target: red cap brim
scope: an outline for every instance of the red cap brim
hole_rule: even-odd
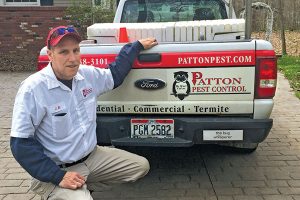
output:
[[[82,39],[77,33],[69,32],[67,33],[66,33],[63,35],[59,35],[58,37],[51,39],[49,43],[51,44],[49,45],[53,47],[57,45],[58,45],[61,40],[65,37],[67,36],[71,36],[79,42],[83,41],[82,40]]]

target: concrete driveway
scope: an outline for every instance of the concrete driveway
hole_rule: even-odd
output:
[[[200,200],[204,199],[215,200],[300,200],[300,102],[291,91],[287,80],[279,72],[278,77],[278,86],[273,113],[274,125],[268,138],[260,144],[256,152],[252,154],[239,154],[230,149],[212,145],[203,145],[190,148],[129,148],[130,151],[143,155],[149,159],[151,166],[151,171],[145,178],[134,183],[116,186],[112,190],[93,193],[94,199],[123,199],[146,200]],[[0,72],[1,103],[0,112],[0,200],[27,200],[40,198],[29,191],[30,176],[17,164],[11,154],[9,146],[9,136],[13,102],[19,83],[31,73],[16,73]]]

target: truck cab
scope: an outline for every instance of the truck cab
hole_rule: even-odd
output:
[[[169,0],[160,1],[154,0],[121,0],[119,3],[114,20],[114,23],[135,23],[158,22],[173,22],[184,21],[207,20],[214,20],[221,19],[236,18],[234,10],[230,9],[232,5],[225,1],[221,0],[191,0],[187,1]]]

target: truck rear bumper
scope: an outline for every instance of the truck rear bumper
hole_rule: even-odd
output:
[[[195,144],[218,143],[226,143],[227,141],[203,141],[203,130],[243,130],[243,141],[235,141],[241,143],[260,143],[266,138],[269,133],[273,123],[273,119],[256,119],[236,117],[207,117],[191,116],[185,117],[163,116],[145,116],[141,117],[137,116],[123,116],[97,115],[97,139],[99,144],[112,144],[118,146],[165,146],[187,147]],[[130,133],[131,129],[130,122],[131,118],[161,118],[174,119],[175,138],[162,139],[156,138],[130,138]],[[232,143],[233,141],[228,141]]]

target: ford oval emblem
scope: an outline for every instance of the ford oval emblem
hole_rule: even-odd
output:
[[[164,88],[166,86],[166,82],[162,80],[158,79],[140,79],[135,82],[135,86],[141,89],[148,90],[152,90]]]

